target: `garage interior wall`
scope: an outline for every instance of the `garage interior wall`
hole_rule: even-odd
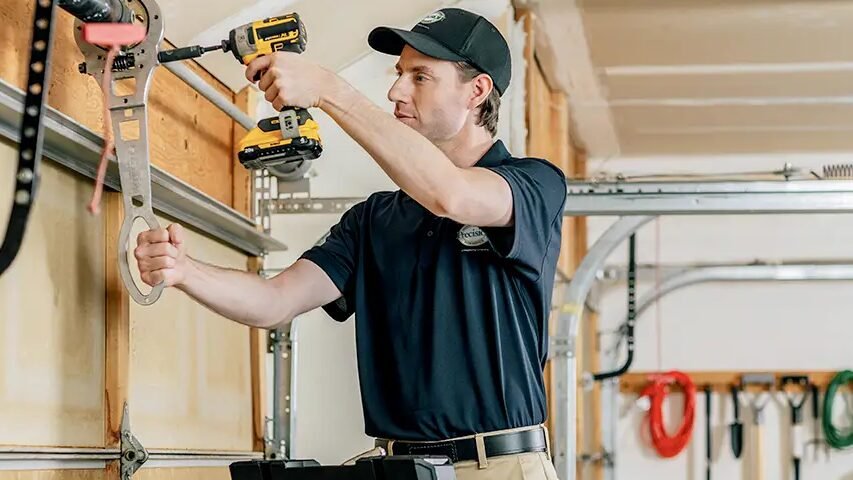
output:
[[[853,328],[849,313],[853,307],[850,282],[766,282],[752,283],[702,284],[671,293],[637,320],[634,372],[667,371],[836,371],[851,367]],[[653,221],[637,232],[637,264],[749,263],[753,261],[850,260],[853,234],[853,219],[848,215],[747,215],[739,216],[661,216],[659,226]],[[705,459],[704,394],[698,393],[693,436],[687,450],[672,460],[660,459],[650,446],[643,413],[633,405],[637,394],[627,393],[620,395],[616,464],[617,478],[704,478]],[[746,170],[767,171],[781,169],[786,162],[802,169],[820,171],[822,166],[850,161],[847,154],[740,155],[693,157],[641,157],[590,161],[590,170],[632,175],[689,171],[695,173],[719,174]],[[793,478],[790,465],[790,409],[781,393],[770,401],[764,413],[764,471],[767,479]],[[732,420],[732,403],[729,395],[715,395],[712,400],[714,478],[747,478],[750,455],[734,460],[729,445],[728,425]],[[832,451],[830,463],[821,452],[820,461],[814,461],[809,447],[802,468],[803,478],[848,480],[853,477],[853,452]],[[611,331],[624,322],[627,309],[626,284],[607,287],[600,299],[600,330]],[[681,418],[682,396],[672,395],[665,417],[672,429]],[[589,243],[593,242],[615,219],[589,217]],[[627,243],[616,250],[607,265],[627,265]],[[806,439],[814,437],[808,402],[804,414]],[[638,281],[638,298],[654,285],[654,281]],[[747,431],[751,425],[749,407],[740,408]],[[600,342],[607,349],[615,337],[604,334]],[[845,409],[839,396],[834,412],[840,416]]]
[[[107,194],[103,218],[92,217],[83,209],[91,191],[91,182],[48,161],[43,164],[42,184],[22,254],[0,283],[0,447],[101,447],[114,445],[121,398],[130,401],[133,430],[147,448],[204,451],[257,452],[260,417],[256,333],[215,316],[177,291],[167,291],[158,303],[145,309],[130,302],[117,281],[113,249],[120,216],[118,195]],[[640,319],[634,370],[837,370],[851,366],[851,323],[846,315],[853,303],[847,283],[702,285],[668,296]],[[639,263],[735,262],[849,258],[853,221],[841,215],[668,217],[639,231]],[[335,323],[319,310],[299,317],[294,327],[299,343],[292,456],[334,464],[373,446],[364,434],[354,346],[354,322]],[[514,62],[513,87],[503,99],[499,136],[514,154],[544,155],[571,173],[608,171],[632,174],[686,171],[683,157],[642,157],[586,160],[582,150],[561,149],[552,140],[568,131],[571,119],[567,96],[549,86],[529,51],[531,26],[506,6],[474,0],[457,5],[487,14],[510,39]],[[245,178],[234,165],[234,141],[241,133],[229,118],[164,69],[158,69],[153,86],[150,117],[152,162],[225,204],[246,212]],[[316,110],[326,150],[311,173],[311,194],[316,197],[364,197],[375,191],[396,188],[372,160],[327,117]],[[699,400],[694,438],[686,453],[669,462],[656,458],[640,431],[644,414],[631,406],[635,396],[622,394],[616,467],[620,478],[699,478],[703,468],[702,404]],[[80,56],[71,38],[71,18],[59,11],[49,104],[98,133],[102,128],[100,91],[93,80],[76,72]],[[7,0],[0,7],[0,78],[19,87],[24,84],[26,39],[32,1]],[[780,168],[786,163],[817,170],[825,164],[850,163],[846,155],[689,156],[690,174]],[[267,268],[286,267],[337,222],[339,215],[276,215],[271,233],[290,247],[288,252],[270,255]],[[393,58],[372,52],[356,60],[334,58],[342,76],[377,103],[392,108],[385,96],[394,79]],[[788,410],[781,396],[767,407],[765,478],[788,477]],[[727,397],[715,398],[715,476],[737,478],[749,460],[735,461],[729,453],[726,432],[732,409]],[[193,255],[203,261],[244,269],[247,257],[196,232],[189,232]],[[588,314],[585,325],[612,331],[625,317],[625,294],[623,285],[609,288],[601,298],[600,319]],[[89,480],[107,476],[103,465],[81,470],[0,471],[0,480]],[[833,452],[832,462],[805,460],[804,475],[809,478],[851,480],[853,473],[852,453]],[[139,478],[226,479],[226,468],[168,468],[160,465],[141,469]],[[567,219],[563,238],[587,235],[590,245],[613,219]],[[559,268],[569,276],[584,252],[585,241],[565,245]],[[594,435],[595,395],[577,403],[585,421],[578,434]],[[9,177],[15,157],[15,145],[0,141],[0,178]],[[241,107],[247,100],[199,69],[195,70]],[[252,105],[259,119],[271,113],[267,104]],[[607,263],[624,265],[626,245]],[[595,343],[594,329],[586,328],[586,348]],[[9,205],[0,203],[0,222],[5,223]],[[678,418],[679,397],[674,397],[671,418]],[[0,183],[0,199],[12,194]],[[807,415],[807,437],[813,431]],[[650,286],[640,281],[640,294]]]
[[[117,448],[122,406],[128,401],[132,431],[146,449],[204,453],[260,451],[255,420],[259,413],[254,401],[259,386],[252,376],[255,358],[250,330],[215,315],[174,289],[167,289],[157,303],[146,308],[131,302],[117,274],[116,242],[123,215],[119,193],[106,192],[99,217],[85,210],[94,182],[47,160],[42,163],[42,179],[21,254],[0,280],[0,449]],[[149,133],[152,163],[224,204],[244,211],[245,184],[234,168],[234,136],[238,131],[230,118],[165,69],[156,70],[150,95]],[[72,17],[57,9],[49,105],[97,133],[102,132],[102,93],[94,80],[76,70],[82,56],[73,41]],[[0,79],[22,89],[25,81],[29,33],[34,1],[10,0],[0,4]],[[74,471],[43,462],[23,460],[0,465],[0,478],[80,480],[117,477],[115,462],[77,463]],[[138,478],[203,479],[228,478],[227,462],[208,467],[171,464],[167,459],[147,464],[137,474]],[[187,236],[196,259],[245,270],[248,256],[190,229]],[[0,178],[11,178],[17,156],[16,145],[4,141],[0,145]],[[194,71],[233,102],[235,94],[200,68]],[[0,223],[7,224],[9,202],[0,203]],[[0,198],[12,198],[11,185],[1,182]],[[173,220],[160,216],[161,226]]]

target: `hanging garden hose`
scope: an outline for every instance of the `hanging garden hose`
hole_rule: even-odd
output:
[[[659,455],[665,458],[674,457],[686,447],[691,437],[694,421],[696,388],[692,380],[687,374],[676,371],[671,371],[653,377],[651,383],[642,391],[640,396],[648,396],[651,402],[649,413],[649,425],[652,442]],[[665,428],[663,416],[663,402],[667,395],[666,387],[674,383],[680,385],[685,396],[684,413],[682,423],[672,437],[668,435]]]
[[[853,381],[853,371],[849,370],[845,370],[838,373],[832,380],[828,386],[824,399],[822,422],[826,442],[832,447],[836,449],[844,449],[853,446],[853,429],[843,434],[832,422],[832,407],[837,391],[846,384]]]

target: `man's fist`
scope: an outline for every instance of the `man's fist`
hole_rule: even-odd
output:
[[[285,106],[303,108],[320,107],[324,92],[332,83],[334,76],[331,72],[303,57],[293,52],[277,52],[270,55],[263,55],[250,62],[246,69],[246,78],[253,82],[257,75],[261,75],[258,88],[265,92],[265,99],[270,102],[278,112]]]
[[[148,230],[139,234],[137,240],[137,246],[134,252],[143,283],[152,286],[164,281],[166,287],[179,285],[185,280],[188,261],[185,252],[186,248],[184,244],[185,234],[180,224],[172,224],[166,229]]]

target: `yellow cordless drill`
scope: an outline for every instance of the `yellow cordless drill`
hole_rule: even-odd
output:
[[[250,169],[259,169],[304,160],[314,160],[323,152],[318,125],[307,110],[295,107],[285,107],[278,116],[263,119],[240,141],[238,157],[243,166]],[[193,46],[176,49],[160,53],[159,58],[161,63],[198,57],[208,52],[216,50],[230,51],[242,64],[247,65],[257,57],[283,51],[303,53],[307,44],[307,35],[304,25],[296,12],[249,23],[231,30],[228,38],[219,45],[209,47]]]

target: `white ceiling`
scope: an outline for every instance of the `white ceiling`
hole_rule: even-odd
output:
[[[853,1],[815,0],[542,0],[527,2],[538,10],[557,57],[557,77],[569,88],[576,131],[591,156],[677,154],[853,151]]]

